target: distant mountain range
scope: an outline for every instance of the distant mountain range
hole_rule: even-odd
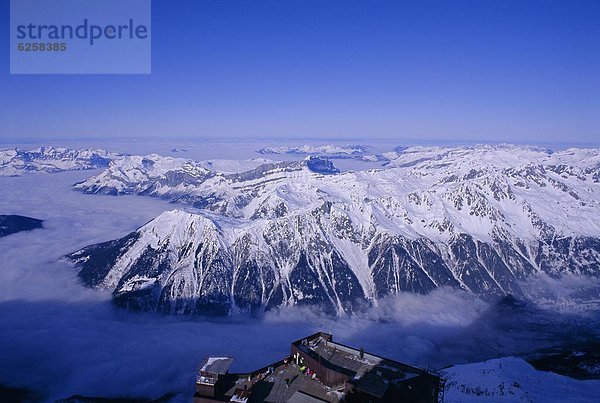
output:
[[[83,170],[107,167],[112,159],[120,155],[102,150],[91,149],[75,150],[66,148],[44,147],[32,150],[23,150],[18,148],[0,149],[0,176],[19,176],[25,173],[38,172],[49,173],[73,170]]]
[[[260,154],[277,155],[287,154],[306,155],[335,156],[361,156],[367,153],[369,147],[364,145],[342,145],[327,144],[323,145],[281,146],[262,148],[256,151]]]
[[[224,173],[206,168],[202,163],[157,155],[114,158],[106,170],[74,186],[79,191],[95,194],[135,194],[162,198],[181,204],[182,208],[164,213],[124,238],[87,247],[68,256],[80,269],[80,276],[87,285],[112,290],[116,303],[134,309],[178,313],[225,315],[235,312],[258,312],[276,307],[293,305],[317,307],[331,314],[350,313],[375,304],[384,297],[403,291],[426,293],[442,285],[464,289],[484,296],[522,294],[518,281],[541,271],[555,277],[565,273],[594,277],[600,274],[600,153],[599,149],[571,149],[554,152],[538,147],[497,146],[400,148],[388,154],[386,169],[340,173],[328,159],[313,156],[301,161],[263,164],[244,172]]]
[[[262,148],[256,151],[258,154],[274,155],[318,156],[325,157],[331,159],[352,159],[369,162],[386,162],[398,156],[397,152],[403,151],[406,147],[398,146],[392,151],[387,153],[375,154],[369,153],[370,147],[366,145],[347,145],[326,144],[322,145],[282,146]]]

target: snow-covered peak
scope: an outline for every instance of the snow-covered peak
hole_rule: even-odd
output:
[[[140,228],[137,232],[139,235],[139,244],[144,245],[144,248],[151,247],[157,249],[165,248],[167,247],[175,251],[180,249],[192,242],[198,243],[207,242],[214,242],[220,232],[215,224],[209,219],[202,215],[188,212],[181,209],[177,209],[164,212]]]
[[[140,228],[138,232],[145,233],[150,233],[158,239],[174,238],[178,240],[184,240],[196,235],[205,231],[217,231],[216,225],[208,218],[200,214],[189,212],[183,209],[173,209],[175,210],[166,211],[161,214]]]
[[[149,192],[150,187],[158,188],[164,187],[183,191],[193,185],[203,183],[206,179],[215,175],[214,173],[197,162],[187,159],[152,154],[144,156],[124,156],[114,159],[105,171],[75,186],[76,190],[94,186],[98,192],[113,194],[121,194]]]

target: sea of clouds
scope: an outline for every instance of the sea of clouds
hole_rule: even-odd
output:
[[[176,207],[164,201],[136,196],[102,196],[81,194],[72,190],[71,185],[94,174],[88,171],[0,179],[0,214],[21,214],[45,220],[44,229],[0,237],[0,384],[12,387],[25,387],[36,391],[48,401],[73,395],[116,397],[157,397],[170,392],[177,394],[177,400],[188,401],[193,393],[195,372],[203,358],[210,355],[231,355],[236,358],[232,371],[252,370],[288,355],[290,342],[318,330],[333,332],[335,339],[343,343],[363,347],[368,351],[419,366],[435,369],[456,363],[472,362],[505,355],[525,355],[545,347],[597,338],[600,319],[595,305],[582,305],[579,299],[599,294],[600,284],[596,280],[572,278],[558,280],[541,277],[527,283],[530,295],[541,296],[542,304],[484,301],[466,292],[443,288],[426,295],[403,294],[386,299],[370,310],[350,318],[331,319],[309,310],[286,309],[270,312],[259,318],[234,317],[223,319],[192,318],[128,312],[112,306],[109,293],[82,286],[73,267],[59,258],[86,245],[122,237],[164,211]]]

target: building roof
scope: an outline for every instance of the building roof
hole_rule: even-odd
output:
[[[334,343],[330,334],[320,332],[292,343],[292,353],[297,350],[305,359],[309,357],[315,368],[309,373],[302,364],[298,365],[289,357],[251,373],[239,374],[231,374],[227,372],[234,359],[230,357],[209,357],[201,367],[197,383],[213,386],[220,381],[222,386],[217,400],[227,400],[242,403],[259,402],[279,402],[288,401],[297,403],[338,402],[344,399],[347,392],[361,398],[365,397],[398,401],[421,401],[425,392],[428,401],[431,396],[437,398],[437,386],[427,383],[429,372],[338,343]],[[423,375],[427,377],[417,379]]]
[[[207,372],[213,374],[222,375],[227,373],[234,359],[231,357],[208,357],[200,369],[200,372]]]
[[[330,334],[318,333],[310,337],[295,343],[299,350],[312,356],[325,366],[333,370],[348,376],[356,388],[373,396],[382,397],[386,392],[390,384],[395,384],[425,374],[426,371],[377,356],[364,351],[333,342]]]
[[[236,390],[243,389],[245,384],[248,389],[252,389],[252,394],[249,401],[277,402],[288,401],[295,394],[300,391],[303,394],[296,396],[296,399],[306,396],[306,399],[311,398],[317,400],[298,400],[296,401],[315,402],[338,402],[341,396],[335,391],[301,372],[299,366],[293,363],[286,364],[278,363],[272,366],[273,372],[266,370],[258,374],[250,374],[251,380],[248,380],[248,375],[244,375],[240,374],[238,380],[225,394],[229,396],[234,395]],[[286,386],[285,378],[289,380],[289,386]]]

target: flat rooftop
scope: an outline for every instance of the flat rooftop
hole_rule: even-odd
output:
[[[380,357],[366,352],[331,341],[331,336],[324,334],[295,343],[300,351],[318,360],[324,365],[338,372],[348,375],[356,388],[376,396],[383,396],[390,384],[396,384],[424,374],[423,370]]]
[[[273,372],[265,376],[259,375],[253,377],[249,382],[247,377],[240,377],[235,383],[226,393],[227,396],[233,396],[236,390],[244,390],[244,386],[248,389],[252,389],[252,394],[248,401],[251,402],[280,402],[287,401],[293,397],[294,401],[299,401],[298,399],[304,398],[304,401],[314,401],[339,402],[342,395],[338,392],[305,375],[296,364],[290,362],[287,366],[282,364],[273,368]],[[289,387],[286,386],[285,379],[289,379]]]
[[[200,384],[212,386],[216,384],[220,375],[224,375],[228,372],[229,368],[233,362],[233,358],[229,357],[208,357],[204,362],[200,368],[197,375],[196,382],[198,384]]]

